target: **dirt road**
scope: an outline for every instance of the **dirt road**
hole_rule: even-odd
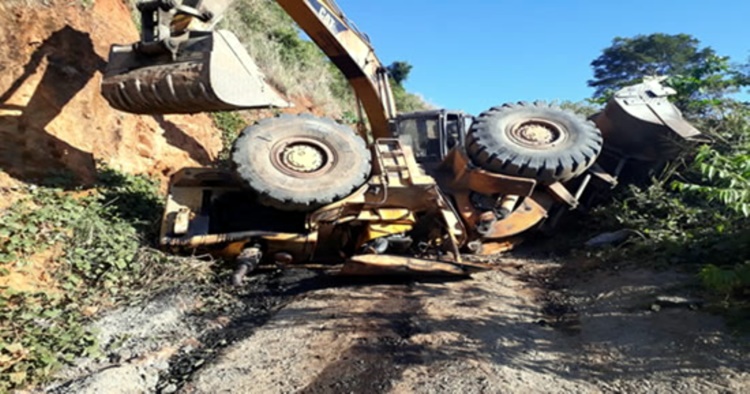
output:
[[[132,372],[132,363],[121,363],[105,371],[124,380],[117,386],[126,391],[204,393],[237,392],[259,393],[440,392],[636,392],[721,393],[750,391],[750,364],[747,341],[729,334],[722,318],[701,311],[699,303],[684,298],[664,297],[685,294],[685,276],[671,271],[655,272],[634,267],[559,271],[557,261],[509,258],[500,260],[497,271],[475,275],[471,281],[362,283],[309,276],[269,279],[262,291],[245,295],[244,312],[227,319],[213,314],[213,325],[194,321],[179,345],[172,337],[172,352],[150,349],[136,355],[138,373]],[[58,387],[57,392],[96,392],[97,372]],[[188,312],[176,322],[190,320]],[[136,378],[138,385],[127,384]]]

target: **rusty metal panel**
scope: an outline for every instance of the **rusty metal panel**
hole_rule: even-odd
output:
[[[547,191],[555,198],[559,201],[564,203],[572,209],[576,208],[578,205],[578,200],[561,182],[556,182],[547,186]]]
[[[497,240],[503,239],[520,234],[534,227],[547,217],[548,210],[552,206],[553,202],[547,194],[542,192],[537,192],[533,196],[525,198],[519,207],[506,217],[494,223],[489,232],[482,238]]]
[[[684,119],[681,113],[668,99],[676,91],[660,84],[660,79],[647,79],[646,81],[619,90],[607,104],[604,111],[594,116],[593,120],[601,131],[604,138],[604,147],[617,152],[626,157],[649,161],[660,161],[674,159],[689,142],[705,140],[701,132]]]
[[[448,169],[453,179],[441,179],[441,186],[446,186],[450,189],[457,191],[466,190],[488,195],[497,194],[524,196],[530,196],[534,192],[536,185],[535,179],[517,177],[486,171],[471,164],[463,149],[453,149],[443,161],[441,165],[442,169]]]

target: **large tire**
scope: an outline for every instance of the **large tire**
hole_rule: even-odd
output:
[[[286,115],[262,120],[244,130],[234,144],[232,158],[236,171],[249,187],[259,194],[259,201],[265,205],[284,210],[308,211],[334,201],[349,194],[364,183],[371,170],[370,153],[363,140],[350,128],[328,119],[305,114],[297,116]]]
[[[502,174],[532,178],[543,184],[567,181],[581,174],[593,164],[601,151],[603,139],[600,132],[593,123],[576,114],[542,102],[529,103],[521,102],[517,104],[505,104],[482,113],[471,126],[466,142],[467,153],[475,164],[486,170]]]

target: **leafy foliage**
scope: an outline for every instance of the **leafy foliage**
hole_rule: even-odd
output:
[[[595,106],[587,102],[583,101],[579,102],[567,101],[563,101],[557,104],[564,110],[570,111],[578,114],[586,118],[588,118],[593,115],[597,113],[601,110],[598,106]]]
[[[610,207],[598,210],[599,223],[608,227],[625,227],[638,230],[644,237],[617,251],[619,259],[624,255],[667,264],[678,263],[693,267],[706,287],[725,297],[733,296],[741,305],[750,293],[750,278],[748,266],[750,262],[750,105],[734,100],[727,95],[748,84],[741,68],[731,66],[728,58],[716,55],[711,48],[698,48],[698,40],[684,34],[673,36],[653,34],[629,39],[617,38],[593,64],[596,79],[589,84],[598,88],[594,98],[650,73],[672,74],[666,82],[677,91],[672,100],[698,128],[713,139],[713,143],[701,146],[685,155],[692,164],[678,167],[670,179],[657,179],[651,187],[643,189],[632,187],[621,195]]]
[[[99,308],[109,306],[123,300],[145,296],[174,280],[182,271],[173,264],[174,260],[148,248],[149,239],[153,236],[162,208],[157,184],[146,177],[127,175],[105,168],[100,171],[98,188],[82,191],[69,191],[48,187],[30,187],[26,196],[0,214],[0,330],[0,393],[34,382],[45,381],[61,364],[71,362],[78,356],[98,354],[97,336],[86,327],[86,322]]]
[[[722,154],[717,150],[707,146],[702,146],[695,158],[696,167],[703,177],[703,184],[691,184],[680,182],[673,182],[674,188],[681,191],[692,192],[700,195],[711,201],[717,201],[733,209],[745,217],[750,217],[750,155],[743,153],[728,155]]]
[[[718,202],[731,209],[738,215],[746,218],[750,216],[750,105],[727,99],[723,99],[710,106],[710,116],[705,116],[698,121],[714,139],[714,144],[701,146],[696,152],[690,171],[684,174],[686,180],[673,182],[672,187],[677,190],[702,197],[711,202]]]
[[[687,34],[680,34],[672,35],[660,33],[646,35],[638,35],[631,38],[615,37],[610,47],[605,48],[600,56],[591,63],[594,73],[594,79],[588,81],[588,85],[595,88],[594,98],[606,97],[609,93],[631,84],[638,82],[645,76],[670,75],[680,75],[688,73],[693,68],[705,66],[706,60],[716,56],[714,50],[708,47],[699,48],[699,40]]]
[[[219,153],[218,158],[221,163],[227,163],[230,157],[233,143],[246,123],[240,114],[236,112],[231,111],[229,112],[216,112],[211,114],[215,125],[221,131],[222,145],[222,149]]]
[[[412,65],[407,62],[403,61],[395,61],[388,66],[387,67],[388,71],[395,84],[402,85],[404,81],[406,81],[413,67]]]
[[[392,82],[391,83],[394,99],[398,112],[403,113],[413,112],[423,110],[430,109],[431,107],[427,102],[418,95],[409,92],[403,87]]]
[[[409,63],[402,61],[395,61],[387,67],[388,71],[391,76],[390,83],[394,98],[397,110],[401,113],[406,113],[429,109],[432,107],[419,96],[408,92],[402,84],[408,79],[412,67]]]
[[[733,93],[743,86],[747,86],[748,82],[742,72],[730,65],[728,57],[722,57],[714,55],[709,55],[702,62],[685,69],[682,73],[674,73],[666,80],[666,84],[675,89],[677,93],[672,100],[676,106],[690,117],[717,115],[708,113],[716,109],[720,109],[733,102],[724,99],[728,93]]]

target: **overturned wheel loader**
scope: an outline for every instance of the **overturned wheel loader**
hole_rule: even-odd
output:
[[[494,253],[511,248],[526,231],[553,226],[563,213],[586,204],[598,190],[615,187],[618,177],[630,168],[652,168],[674,157],[684,145],[701,137],[666,98],[672,92],[654,79],[619,91],[601,112],[589,120],[543,102],[508,104],[491,108],[475,118],[457,111],[439,110],[396,115],[387,74],[364,35],[357,31],[333,2],[313,0],[277,0],[350,81],[371,127],[354,129],[325,118],[285,115],[263,120],[246,128],[233,145],[233,171],[214,168],[185,168],[172,177],[162,224],[160,244],[177,251],[206,251],[239,260],[236,280],[261,265],[322,268],[346,274],[395,273],[420,273],[466,275],[489,266],[462,261],[461,253]],[[286,105],[264,81],[255,64],[231,33],[211,31],[216,10],[227,5],[206,0],[178,3],[160,0],[141,3],[144,36],[138,44],[113,46],[101,91],[114,108],[136,113],[183,113]]]

